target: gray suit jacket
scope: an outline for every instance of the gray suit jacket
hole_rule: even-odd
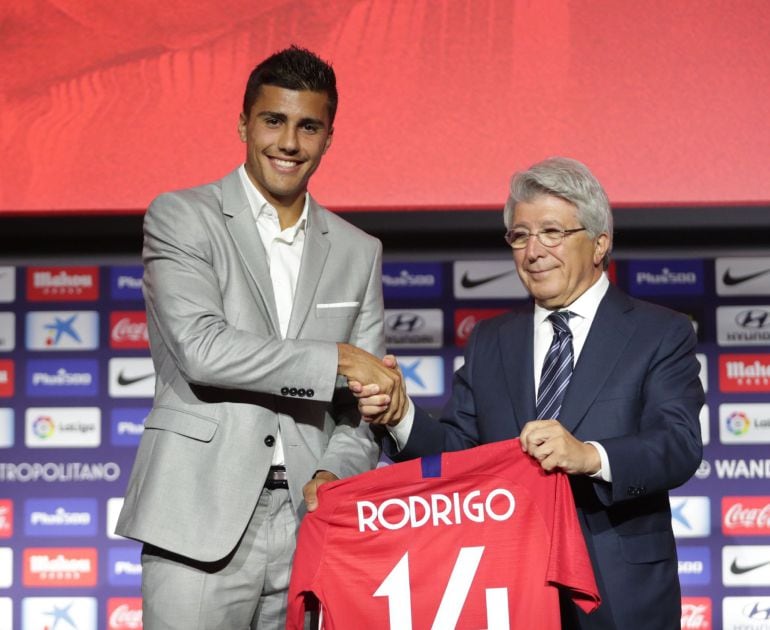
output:
[[[348,342],[381,357],[384,353],[383,312],[381,281],[381,243],[310,201],[305,243],[287,338],[282,341],[266,256],[237,170],[217,182],[159,196],[149,207],[144,221],[144,287],[151,351],[156,373],[155,401],[145,426],[116,530],[119,534],[201,561],[220,560],[235,547],[252,514],[271,463],[276,433],[280,426],[292,503],[302,513],[302,487],[319,468],[345,477],[374,467],[379,450],[367,425],[363,424],[343,379],[337,377],[337,342]]]

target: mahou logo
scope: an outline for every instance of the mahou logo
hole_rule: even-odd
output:
[[[99,299],[99,269],[95,266],[88,267],[31,267],[27,269],[27,298],[31,301],[89,301]]]
[[[760,496],[722,497],[722,524],[723,534],[727,536],[770,536],[770,496]]]
[[[719,357],[720,371],[720,392],[770,392],[770,354],[724,354]]]
[[[682,602],[681,628],[691,630],[712,630],[712,602],[710,598],[700,597],[683,597]]]
[[[142,602],[141,598],[109,598],[107,604],[107,630],[143,630],[142,612]]]
[[[9,538],[13,536],[13,501],[9,499],[0,499],[0,538]]]
[[[149,348],[148,339],[146,313],[143,311],[115,311],[110,314],[110,347],[114,349],[145,349]]]
[[[28,548],[24,550],[23,575],[23,585],[29,587],[70,587],[97,586],[97,550],[93,548]]]
[[[456,309],[454,315],[455,333],[455,345],[458,347],[464,347],[467,343],[473,329],[479,321],[491,318],[509,311],[506,309],[498,309]]]

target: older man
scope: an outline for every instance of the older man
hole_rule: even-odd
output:
[[[585,165],[570,159],[552,157],[513,177],[504,213],[506,236],[520,277],[535,301],[531,312],[507,314],[478,324],[466,349],[465,364],[455,374],[452,399],[439,422],[412,406],[379,394],[376,386],[351,385],[358,392],[360,408],[370,421],[389,425],[391,456],[398,461],[520,436],[523,449],[547,471],[561,470],[569,473],[578,514],[603,602],[598,611],[588,616],[566,600],[561,601],[563,628],[602,629],[672,629],[680,627],[680,592],[668,492],[688,480],[700,463],[702,450],[698,414],[704,400],[692,328],[686,316],[629,297],[610,284],[605,273],[612,244],[612,217],[606,193]]]

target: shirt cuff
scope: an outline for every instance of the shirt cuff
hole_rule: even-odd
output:
[[[599,454],[601,462],[601,467],[599,471],[590,475],[591,478],[598,479],[610,483],[612,482],[612,476],[608,456],[606,451],[600,443],[593,441],[586,441],[586,444],[591,444],[596,448]]]
[[[399,423],[394,426],[386,426],[389,433],[396,444],[397,450],[401,451],[408,441],[414,421],[415,410],[411,398],[407,397],[407,410]]]

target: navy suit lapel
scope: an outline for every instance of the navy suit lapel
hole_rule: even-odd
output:
[[[514,411],[514,420],[518,428],[517,435],[526,423],[536,417],[535,406],[535,397],[533,365],[533,351],[534,319],[531,309],[526,312],[513,313],[511,317],[499,328],[499,347],[501,354],[501,361],[505,377],[507,394],[511,401]]]
[[[628,315],[633,308],[633,302],[626,296],[611,284],[599,307],[574,370],[561,408],[560,421],[564,427],[573,433],[604,385],[609,375],[618,368],[618,362],[629,340],[634,333],[636,325]]]
[[[280,329],[275,300],[266,254],[237,169],[222,179],[222,199],[223,213],[228,217],[227,228],[234,242],[245,267],[254,281],[265,308],[266,314],[275,332],[280,336]]]

